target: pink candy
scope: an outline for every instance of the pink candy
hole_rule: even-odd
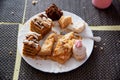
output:
[[[92,0],[92,4],[96,7],[102,9],[108,8],[111,4],[112,2],[112,0]]]
[[[82,47],[82,41],[80,40],[76,40],[75,45],[75,47],[79,48]]]

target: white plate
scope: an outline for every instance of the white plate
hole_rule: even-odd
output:
[[[87,56],[84,60],[80,61],[77,61],[73,58],[72,58],[69,60],[63,65],[60,64],[51,60],[46,60],[34,59],[27,57],[26,58],[23,54],[22,56],[23,41],[23,39],[25,39],[26,32],[27,34],[30,30],[29,31],[29,26],[30,20],[34,18],[40,14],[40,13],[36,15],[29,19],[22,28],[19,32],[18,37],[18,49],[23,59],[30,65],[35,68],[44,72],[54,73],[58,73],[67,72],[72,70],[80,66],[84,63],[85,63],[88,58],[89,58],[91,53],[93,49],[93,47],[94,41],[90,39],[87,39],[83,38],[83,45],[85,45],[87,54]],[[63,11],[64,15],[71,16],[74,24],[74,22],[77,22],[83,21],[80,17],[72,13],[65,11]],[[93,36],[93,34],[91,30],[87,24],[86,23],[86,27],[84,31],[83,31],[81,35],[84,35]],[[53,29],[59,32],[60,28],[57,27],[57,24],[56,25],[55,24],[56,28]],[[43,11],[42,13],[44,13]]]

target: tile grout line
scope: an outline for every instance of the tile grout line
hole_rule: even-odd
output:
[[[27,0],[25,0],[25,5],[23,14],[22,23],[23,24],[25,20],[26,9],[27,5]]]
[[[93,30],[102,31],[120,31],[120,25],[114,25],[112,26],[91,26],[89,27]]]
[[[1,24],[10,25],[15,25],[20,24],[22,23],[17,23],[11,22],[13,23],[9,22],[0,22],[0,26]]]
[[[21,62],[21,57],[18,50],[18,46],[17,48],[16,57],[14,69],[13,80],[18,80],[20,68]],[[19,24],[19,28],[18,31],[19,33],[19,31],[22,26],[20,26],[22,24]]]

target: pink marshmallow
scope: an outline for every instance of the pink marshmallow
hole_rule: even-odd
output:
[[[82,47],[82,41],[80,40],[76,40],[75,45],[75,47],[79,48]]]
[[[102,9],[108,8],[111,4],[112,2],[112,0],[92,0],[92,4],[96,7]]]

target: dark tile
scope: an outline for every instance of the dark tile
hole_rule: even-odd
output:
[[[102,37],[102,41],[98,43],[96,42],[95,41],[95,46],[92,53],[90,57],[83,65],[76,69],[69,72],[58,74],[48,73],[42,72],[33,68],[29,65],[22,59],[21,64],[20,72],[19,76],[19,80],[24,80],[22,79],[29,80],[81,80],[79,79],[86,80],[115,80],[119,80],[120,78],[120,60],[120,31],[93,31],[94,35],[97,36],[99,36],[98,35]]]
[[[71,12],[79,16],[84,20],[90,25],[120,25],[120,5],[118,1],[119,0],[113,0],[113,3],[112,4],[108,9],[102,10],[96,8],[92,5],[91,0],[75,0],[77,1],[71,0],[59,0],[61,1],[57,0],[38,0],[38,3],[36,5],[32,5],[32,0],[28,0],[27,5],[26,14],[26,18],[25,22],[26,21],[31,17],[36,14],[44,11],[51,3],[55,3],[57,6],[66,11],[67,11]]]
[[[0,22],[8,22],[21,23],[22,22],[23,14],[24,10],[25,0],[0,0]]]
[[[14,70],[15,60],[16,56],[17,42],[17,37],[18,29],[18,25],[0,25],[0,80],[12,80],[12,78]]]

